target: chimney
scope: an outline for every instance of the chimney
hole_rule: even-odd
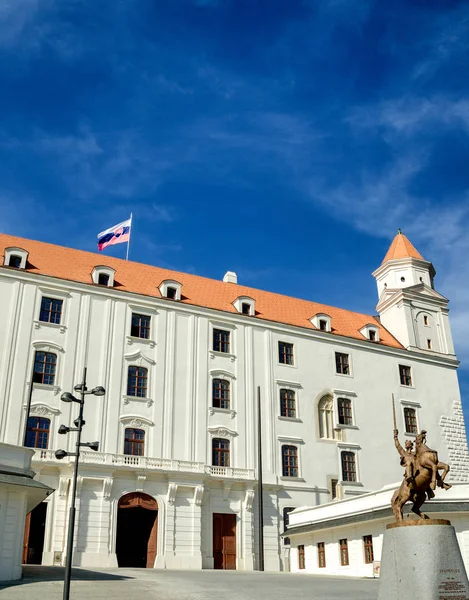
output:
[[[237,275],[236,273],[231,271],[227,271],[223,278],[223,282],[228,283],[233,283],[237,284]]]

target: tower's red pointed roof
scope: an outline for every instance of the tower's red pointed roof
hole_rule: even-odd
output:
[[[407,258],[414,258],[424,260],[422,256],[416,249],[404,234],[399,230],[395,237],[388,250],[383,260],[383,264],[389,260]]]

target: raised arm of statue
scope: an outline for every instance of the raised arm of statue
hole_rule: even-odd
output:
[[[398,431],[396,428],[394,431],[394,440],[396,448],[398,451],[401,457],[405,456],[406,454],[405,450],[404,449],[401,445],[398,438]]]

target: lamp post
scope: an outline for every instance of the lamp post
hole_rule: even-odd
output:
[[[85,423],[83,419],[83,415],[85,395],[103,396],[106,390],[100,386],[96,387],[89,391],[86,389],[86,377],[87,369],[85,366],[84,370],[82,383],[75,386],[73,390],[80,393],[80,398],[76,398],[73,394],[66,392],[61,395],[61,400],[68,403],[75,402],[80,405],[78,418],[74,422],[75,427],[73,428],[63,425],[59,426],[58,434],[67,434],[70,432],[77,432],[76,452],[68,452],[64,450],[57,450],[55,453],[56,458],[60,460],[68,456],[75,456],[74,469],[72,483],[69,516],[69,525],[67,543],[66,560],[64,582],[63,600],[69,600],[73,547],[75,519],[76,510],[75,506],[79,459],[80,455],[80,448],[84,446],[97,451],[99,447],[99,442],[93,442],[81,443],[81,437],[82,429]]]

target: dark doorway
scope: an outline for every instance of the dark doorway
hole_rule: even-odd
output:
[[[22,559],[23,564],[41,564],[44,544],[46,518],[47,512],[47,503],[43,502],[37,506],[26,516],[24,536],[23,552]]]
[[[217,569],[236,570],[236,515],[232,514],[213,513],[213,546],[214,568]]]
[[[152,568],[155,562],[157,546],[157,526],[158,506],[155,499],[143,493],[132,493],[124,496],[120,499],[118,507],[117,526],[116,553],[119,567]]]

